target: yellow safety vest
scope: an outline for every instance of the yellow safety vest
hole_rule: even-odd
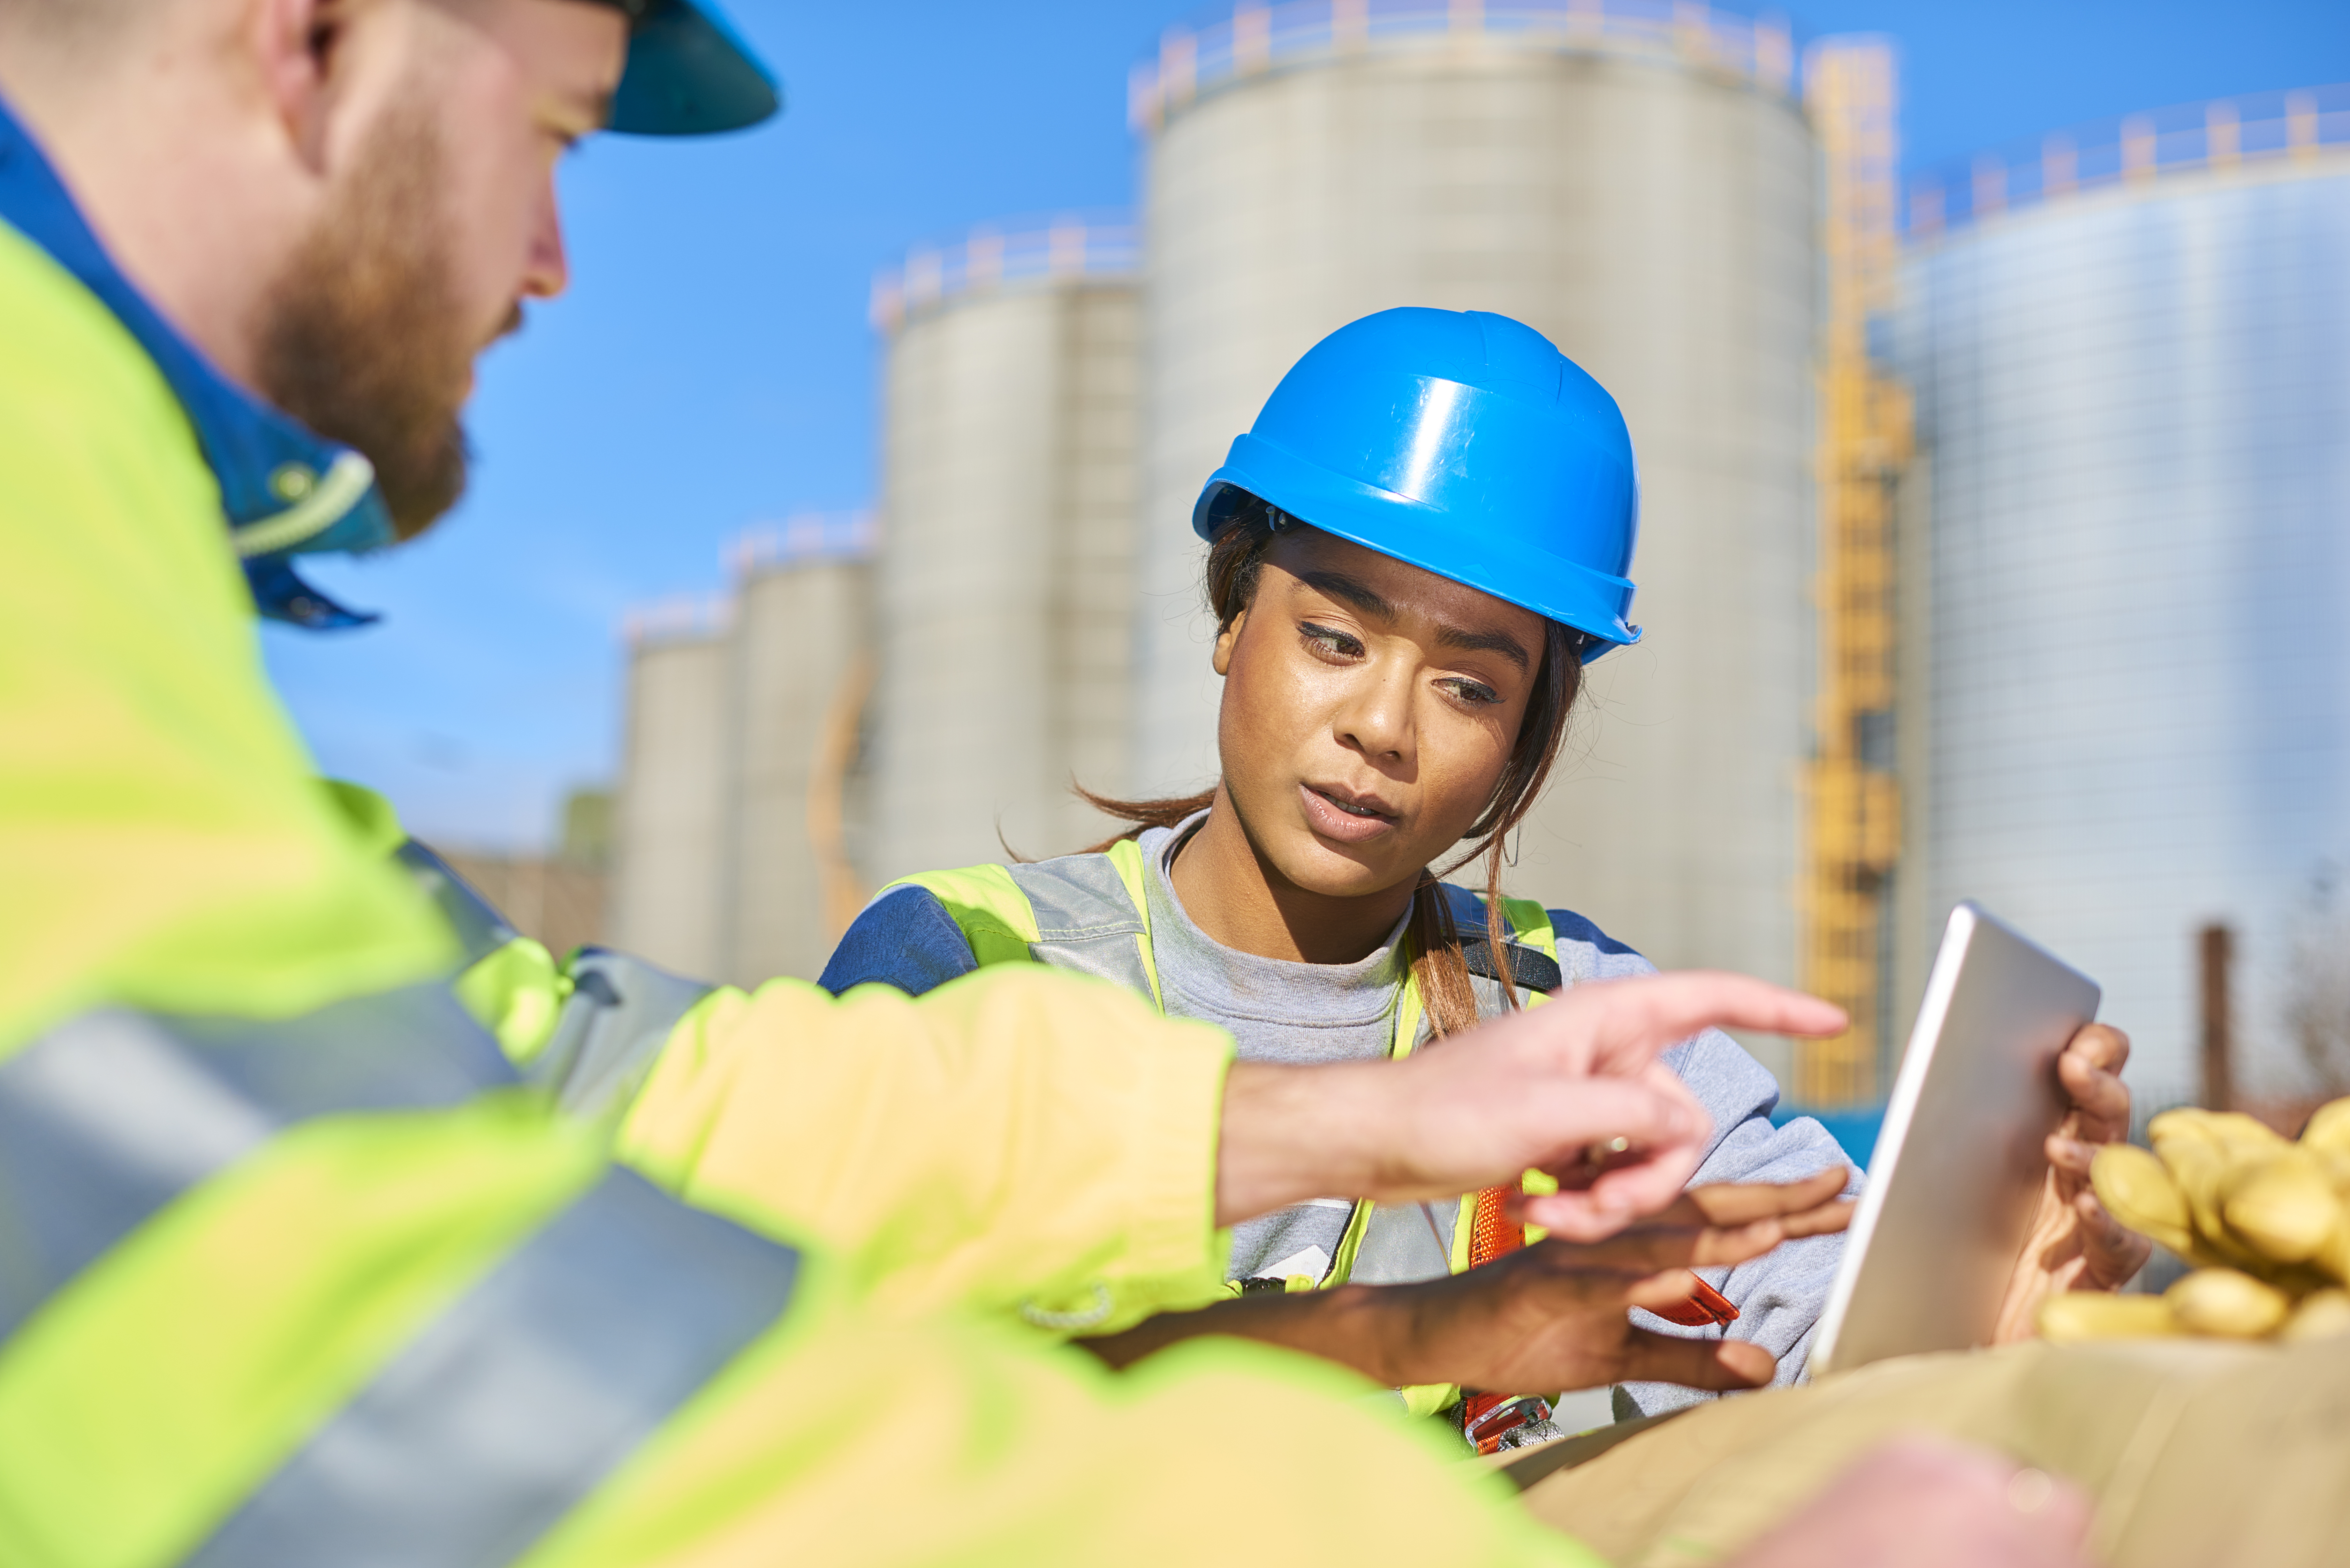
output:
[[[978,965],[1034,962],[1095,975],[1147,995],[1164,1012],[1152,940],[1142,852],[1138,843],[1126,839],[1107,850],[1010,866],[991,864],[909,876],[886,888],[919,887],[939,899],[968,941]],[[1513,971],[1508,983],[1522,992],[1521,1005],[1539,1004],[1559,981],[1556,938],[1547,911],[1538,900],[1502,899]],[[1294,1291],[1331,1288],[1349,1282],[1377,1222],[1409,1231],[1425,1223],[1416,1209],[1392,1210],[1358,1199],[1336,1253],[1322,1276],[1291,1275],[1284,1288]],[[1406,1057],[1417,1045],[1424,1010],[1416,981],[1407,973],[1395,1009],[1389,1058]],[[1448,1267],[1456,1273],[1468,1269],[1476,1194],[1461,1197],[1450,1231]],[[1454,1386],[1423,1386],[1400,1390],[1414,1414],[1430,1415],[1449,1407],[1461,1395]],[[1496,981],[1482,942],[1463,946],[1473,973]],[[1542,1172],[1528,1171],[1522,1185],[1529,1194],[1555,1191],[1555,1180]],[[1490,1017],[1503,1010],[1481,999],[1481,1011]],[[1240,1294],[1243,1282],[1229,1282],[1227,1289]]]

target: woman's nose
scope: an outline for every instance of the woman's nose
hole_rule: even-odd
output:
[[[1415,736],[1410,704],[1411,677],[1409,670],[1377,661],[1366,667],[1338,715],[1339,740],[1373,761],[1409,762]]]

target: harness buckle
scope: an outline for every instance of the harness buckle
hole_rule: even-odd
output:
[[[1550,1419],[1552,1406],[1539,1396],[1525,1396],[1502,1404],[1464,1424],[1464,1436],[1482,1456],[1498,1452],[1503,1436],[1523,1427]]]

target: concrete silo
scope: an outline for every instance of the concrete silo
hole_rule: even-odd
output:
[[[1292,360],[1326,332],[1369,312],[1403,304],[1499,311],[1531,323],[1606,384],[1623,404],[1640,458],[1644,504],[1634,613],[1648,639],[1592,666],[1591,702],[1553,789],[1526,828],[1514,889],[1579,909],[1667,964],[1712,963],[1790,981],[1795,972],[1799,769],[1807,749],[1818,150],[1791,88],[1791,44],[1782,29],[1695,5],[1623,0],[1438,5],[1318,0],[1242,9],[1205,30],[1172,34],[1132,84],[1133,118],[1148,137],[1146,454],[1134,786],[1146,792],[1196,785],[1212,774],[1215,691],[1189,514],[1201,484]]]
[[[728,830],[727,795],[729,652],[725,631],[731,607],[724,600],[679,600],[631,616],[626,630],[629,661],[622,764],[614,832],[614,882],[609,921],[612,945],[691,976],[716,975],[723,960],[721,902]]]
[[[747,533],[733,548],[736,607],[730,648],[726,852],[721,888],[722,948],[715,974],[748,986],[780,974],[814,979],[867,890],[852,868],[847,836],[859,727],[871,681],[869,557],[874,530],[868,514],[799,517]]]
[[[2218,922],[2235,932],[2234,1023],[2255,1093],[2289,1091],[2312,984],[2350,1008],[2350,941],[2324,901],[2350,858],[2350,88],[2243,99],[2145,116],[1981,160],[1956,179],[1914,191],[1896,349],[1915,390],[1930,483],[1910,525],[1918,597],[1903,745],[1912,752],[1909,844],[1925,857],[1907,927],[1922,930],[1957,898],[1972,898],[2021,924],[2105,984],[2106,1016],[2132,1032],[2142,1102],[2186,1099],[2199,1091],[2199,930]],[[1902,968],[1914,994],[1923,957],[1912,950]]]
[[[1102,836],[1103,819],[1068,794],[1073,777],[1099,791],[1123,788],[1130,659],[1137,422],[1138,309],[1130,230],[1122,224],[1067,219],[1029,231],[982,231],[951,249],[921,249],[876,285],[875,322],[888,339],[881,543],[878,571],[871,867],[878,882],[915,870],[1003,859],[1004,844],[1030,857],[1066,853]]]

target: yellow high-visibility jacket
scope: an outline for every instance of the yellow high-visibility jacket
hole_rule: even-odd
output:
[[[1058,1337],[1073,1321],[1091,1332],[1116,1332],[1159,1311],[1191,1309],[1222,1298],[1222,1239],[1202,1231],[1203,1201],[1211,1206],[1217,1108],[1231,1043],[1219,1030],[1191,1023],[1178,1034],[1145,1023],[1116,987],[963,991],[935,1009],[880,989],[840,1002],[810,983],[784,978],[745,992],[682,981],[620,955],[587,948],[559,966],[538,943],[515,932],[426,848],[404,838],[390,805],[360,787],[331,781],[327,788],[373,852],[393,854],[433,890],[467,949],[452,990],[526,1076],[592,1128],[610,1128],[615,1158],[692,1201],[764,1231],[826,1242],[872,1308],[901,1314],[949,1309],[1024,1323]],[[587,990],[655,992],[646,1020],[629,1019],[619,1051],[584,1064],[565,1049],[568,1025],[596,1012]],[[1147,1048],[1131,1068],[1102,1060],[1099,1041],[1136,1030]],[[1049,1137],[1006,1139],[1013,1127],[1051,1128]]]
[[[1011,1327],[913,1309],[946,1298],[1003,1302],[1213,1274],[1212,1159],[1226,1044],[1214,1033],[1160,1022],[1116,990],[1030,971],[985,975],[923,1000],[835,1003],[795,984],[706,998],[630,1110],[620,1168],[599,1130],[552,1110],[451,993],[458,950],[441,916],[323,791],[261,674],[250,595],[224,527],[224,454],[205,452],[149,321],[139,329],[19,228],[0,224],[0,1563],[14,1568],[156,1568],[177,1563],[639,1564],[1194,1562],[1232,1551],[1376,1562],[1589,1563],[1471,1471],[1443,1463],[1351,1398],[1358,1380],[1269,1349],[1202,1342],[1121,1377]],[[802,1205],[832,1217],[820,1235],[785,1218]],[[21,142],[0,182],[24,177]]]

